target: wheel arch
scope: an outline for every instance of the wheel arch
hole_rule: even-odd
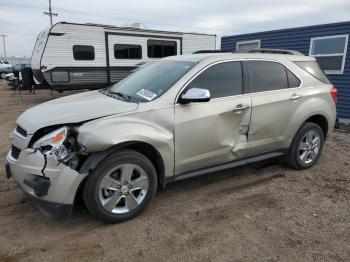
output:
[[[329,123],[327,119],[324,115],[320,114],[315,114],[304,121],[304,123],[306,122],[310,122],[318,125],[322,129],[325,140],[326,138],[328,133],[329,127]]]
[[[158,183],[159,187],[165,187],[165,165],[164,160],[160,152],[152,145],[148,143],[141,141],[127,141],[129,142],[124,142],[114,145],[107,149],[103,151],[95,152],[90,154],[81,166],[78,173],[90,175],[88,174],[107,156],[123,149],[131,149],[136,151],[142,154],[151,161],[155,168],[157,173]]]

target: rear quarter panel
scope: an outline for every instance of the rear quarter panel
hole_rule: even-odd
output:
[[[307,87],[302,87],[299,92],[303,97],[298,101],[299,105],[289,121],[289,125],[285,132],[289,132],[289,138],[287,148],[290,145],[296,133],[304,122],[311,117],[316,115],[320,115],[324,116],[327,120],[328,124],[328,134],[330,134],[334,127],[336,119],[336,109],[335,104],[330,94],[331,85],[322,84],[317,86]]]

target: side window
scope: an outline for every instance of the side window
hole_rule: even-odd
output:
[[[287,71],[288,80],[289,88],[292,88],[299,87],[301,83],[300,81],[290,70],[286,69]]]
[[[249,86],[249,90],[251,93],[258,92],[268,91],[288,88],[288,83],[287,79],[286,68],[282,65],[276,62],[266,61],[245,61],[244,63],[245,73],[245,77],[247,82]]]
[[[140,45],[122,44],[115,44],[114,47],[114,54],[115,58],[120,59],[141,59],[142,57],[142,49]]]
[[[161,58],[163,57],[177,55],[177,42],[175,41],[154,40],[148,40],[147,43],[148,58]]]
[[[217,64],[210,67],[198,75],[189,85],[186,89],[195,88],[200,88],[209,90],[212,98],[216,98],[229,96],[238,95],[242,94],[242,69],[241,62],[226,62]]]
[[[93,46],[81,45],[74,45],[73,48],[73,56],[75,60],[94,60],[95,58],[94,48]]]

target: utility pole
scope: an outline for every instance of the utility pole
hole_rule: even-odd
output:
[[[0,35],[3,39],[3,45],[5,60],[7,57],[6,52],[5,37],[6,37],[8,36],[4,34],[0,34]]]
[[[53,24],[52,17],[54,16],[58,16],[58,13],[52,13],[51,4],[51,0],[49,0],[49,12],[44,12],[44,14],[50,16],[50,23],[52,27]]]

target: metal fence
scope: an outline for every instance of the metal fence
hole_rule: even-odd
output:
[[[11,65],[20,64],[30,64],[30,58],[28,57],[17,57],[11,56],[13,57],[6,57],[8,58],[2,57],[0,57],[0,60],[4,60],[8,61]]]

